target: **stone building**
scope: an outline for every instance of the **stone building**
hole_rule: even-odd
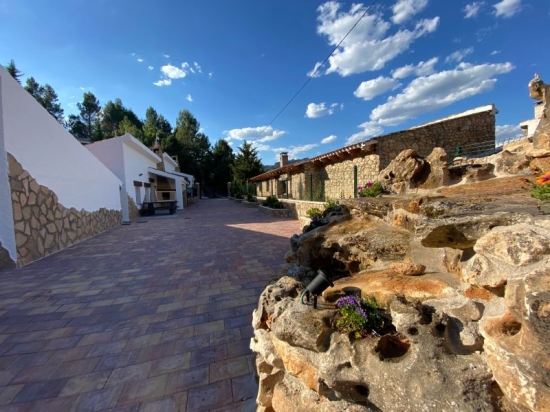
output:
[[[303,200],[320,200],[357,197],[357,187],[376,180],[380,172],[404,149],[413,149],[422,157],[429,155],[434,147],[441,147],[451,156],[463,147],[480,143],[494,147],[495,137],[495,117],[498,112],[494,105],[490,104],[453,115],[405,130],[392,133],[354,144],[302,161],[288,164],[288,153],[281,153],[279,167],[268,171],[251,179],[256,185],[256,195],[262,197],[272,195],[283,198]]]

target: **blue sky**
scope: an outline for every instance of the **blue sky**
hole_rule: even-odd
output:
[[[174,125],[178,111],[188,108],[197,118],[213,144],[221,138],[227,139],[236,151],[244,139],[253,140],[265,165],[274,163],[280,151],[288,151],[291,158],[311,157],[378,135],[400,130],[490,103],[498,106],[497,131],[500,138],[519,134],[518,123],[533,116],[533,102],[528,98],[527,84],[536,72],[550,83],[550,61],[547,40],[550,5],[549,0],[378,0],[329,60],[273,124],[266,127],[323,60],[324,60],[371,3],[276,0],[205,0],[197,1],[94,0],[0,0],[0,62],[5,64],[14,59],[19,69],[42,84],[50,83],[58,93],[66,113],[75,112],[84,91],[91,90],[102,103],[118,98],[141,117],[151,105]]]

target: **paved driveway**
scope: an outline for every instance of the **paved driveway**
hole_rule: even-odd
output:
[[[99,411],[254,411],[257,386],[254,379],[254,360],[248,345],[252,334],[251,313],[267,281],[284,263],[284,255],[289,249],[289,237],[300,230],[298,221],[272,218],[227,200],[205,199],[176,216],[151,218],[144,222],[119,227],[20,269],[0,273],[0,411]]]

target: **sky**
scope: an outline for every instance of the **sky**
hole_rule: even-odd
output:
[[[142,118],[150,105],[174,125],[179,111],[187,109],[197,118],[212,144],[225,138],[236,152],[245,140],[253,142],[264,164],[274,164],[283,150],[293,159],[311,157],[378,136],[404,129],[494,102],[497,108],[497,139],[508,139],[522,133],[517,124],[533,117],[533,102],[528,95],[527,85],[536,72],[550,84],[549,40],[550,0],[382,0],[354,3],[346,1],[238,0],[152,1],[138,0],[0,0],[0,63],[6,65],[12,58],[25,77],[32,76],[41,84],[49,83],[57,92],[66,114],[78,112],[76,106],[85,91],[92,91],[102,104],[118,98]]]

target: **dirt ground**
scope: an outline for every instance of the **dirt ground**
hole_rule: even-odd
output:
[[[514,176],[512,177],[496,178],[478,182],[451,186],[439,190],[438,192],[448,197],[465,196],[470,198],[485,197],[499,197],[530,198],[531,187],[520,179],[526,179],[534,183],[536,177],[532,176]]]

